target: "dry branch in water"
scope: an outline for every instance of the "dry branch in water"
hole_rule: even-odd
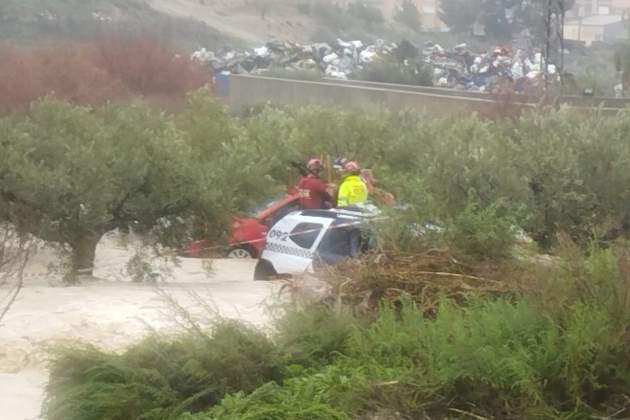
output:
[[[517,286],[486,277],[484,273],[493,271],[479,263],[478,267],[462,263],[447,250],[431,250],[423,254],[408,255],[395,253],[387,253],[376,255],[371,255],[359,260],[351,260],[321,274],[331,285],[338,300],[367,309],[375,309],[383,298],[392,301],[398,301],[403,294],[408,294],[428,312],[434,311],[441,299],[445,297],[461,303],[471,293],[488,296],[507,295],[517,292]]]
[[[33,245],[33,239],[17,232],[9,226],[0,226],[0,288],[8,290],[0,302],[0,323],[7,313],[8,313],[23,287],[24,273]]]

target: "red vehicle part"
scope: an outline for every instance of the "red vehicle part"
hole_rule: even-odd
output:
[[[280,200],[272,204],[253,217],[236,217],[233,222],[230,243],[230,257],[239,258],[251,257],[256,258],[261,254],[266,244],[266,237],[268,229],[286,214],[300,209],[299,202],[299,192],[293,191]],[[197,258],[203,256],[204,252],[210,244],[204,240],[192,242],[189,246],[187,252],[188,256]]]

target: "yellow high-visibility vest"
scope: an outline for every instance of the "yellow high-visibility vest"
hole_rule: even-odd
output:
[[[351,175],[344,179],[339,187],[337,203],[337,207],[342,207],[365,203],[368,198],[368,190],[366,185],[359,176]]]

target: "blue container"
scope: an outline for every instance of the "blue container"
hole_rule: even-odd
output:
[[[230,76],[229,72],[223,71],[215,75],[215,94],[219,97],[229,97],[229,82]]]

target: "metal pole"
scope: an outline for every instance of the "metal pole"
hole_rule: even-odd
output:
[[[546,32],[544,60],[543,67],[544,65],[544,77],[545,95],[547,94],[549,82],[549,67],[548,67],[550,51],[551,31],[551,0],[546,0],[546,9],[545,26]]]
[[[559,5],[560,9],[559,18],[560,19],[559,26],[559,32],[560,58],[560,66],[559,70],[560,78],[560,95],[562,95],[564,86],[564,74],[565,56],[564,58],[565,50],[565,42],[564,35],[565,21],[566,11],[565,4],[565,0],[560,0]]]

